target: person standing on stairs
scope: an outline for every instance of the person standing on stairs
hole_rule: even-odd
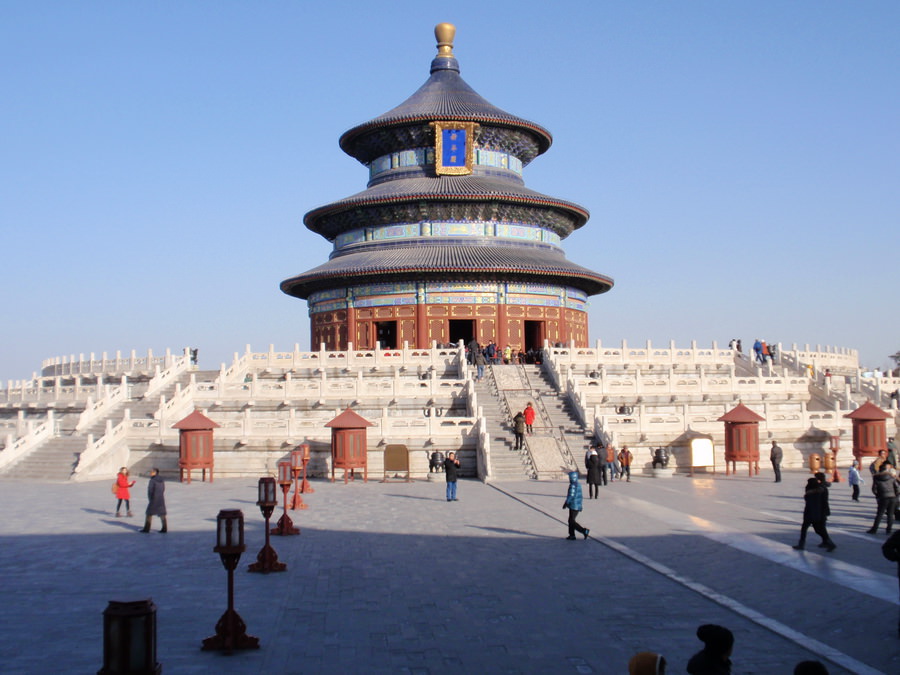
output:
[[[151,477],[148,483],[148,504],[146,509],[146,513],[144,527],[139,531],[147,534],[150,530],[151,520],[154,515],[159,516],[162,522],[161,533],[167,533],[167,514],[165,500],[165,483],[160,475],[158,468],[153,468],[150,473]]]
[[[527,434],[532,435],[533,433],[533,424],[536,416],[536,412],[533,407],[531,402],[528,402],[523,412],[525,420]]]
[[[526,428],[525,415],[520,411],[513,417],[513,426],[515,441],[514,450],[522,450],[524,446],[524,437]]]

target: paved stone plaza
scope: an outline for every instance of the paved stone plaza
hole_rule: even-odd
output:
[[[245,571],[263,543],[263,522],[256,501],[256,480],[245,478],[191,484],[167,483],[170,533],[137,534],[145,504],[146,477],[139,477],[133,492],[134,519],[114,518],[110,481],[67,484],[0,482],[0,504],[6,516],[1,524],[0,671],[7,674],[94,673],[102,666],[102,613],[108,601],[152,598],[158,607],[158,659],[165,673],[625,673],[630,655],[642,649],[663,652],[673,673],[682,673],[691,654],[701,647],[693,632],[700,623],[717,622],[734,630],[734,673],[790,673],[797,661],[819,657],[833,673],[900,673],[896,566],[881,558],[882,535],[867,535],[875,502],[865,489],[862,503],[851,503],[846,482],[832,486],[830,527],[838,550],[825,555],[812,532],[807,553],[795,553],[806,473],[794,471],[779,485],[766,476],[636,478],[601,488],[600,500],[587,500],[580,521],[592,530],[590,540],[565,541],[564,482],[460,483],[458,503],[445,502],[443,481],[344,483],[312,482],[316,492],[305,497],[310,509],[291,513],[302,535],[272,539],[287,572],[259,576]],[[236,607],[262,648],[229,656],[199,650],[226,606],[226,573],[214,549],[216,513],[222,508],[242,508],[246,519],[247,549],[235,578]]]

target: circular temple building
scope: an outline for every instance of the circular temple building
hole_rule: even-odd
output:
[[[342,134],[340,148],[370,169],[366,190],[310,211],[304,218],[306,227],[334,243],[328,262],[280,283],[283,293],[309,301],[312,349],[376,348],[427,347],[437,343],[478,340],[525,351],[542,347],[545,340],[588,346],[587,299],[611,289],[613,280],[567,260],[560,243],[590,218],[584,207],[525,188],[522,169],[551,146],[552,136],[543,127],[494,107],[464,82],[453,49],[454,26],[442,23],[435,28],[439,51],[431,64],[430,77],[412,96],[395,108]]]

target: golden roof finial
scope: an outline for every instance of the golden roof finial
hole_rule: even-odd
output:
[[[447,23],[441,23],[436,25],[434,31],[437,42],[438,52],[437,57],[455,58],[452,51],[456,28],[453,24]]]

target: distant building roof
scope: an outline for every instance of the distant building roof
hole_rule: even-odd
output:
[[[461,78],[459,65],[452,53],[452,42],[455,29],[446,23],[436,29],[439,42],[439,54],[432,62],[429,79],[411,96],[401,104],[376,118],[352,128],[343,134],[340,140],[340,147],[348,154],[365,163],[373,158],[372,152],[365,143],[367,135],[386,127],[402,126],[436,120],[459,121],[471,121],[483,124],[505,126],[527,131],[535,139],[537,155],[545,152],[552,143],[552,136],[546,129],[534,123],[511,114],[491,104],[477,93]],[[531,156],[523,160],[530,161]]]
[[[747,423],[765,421],[765,418],[754,412],[742,403],[739,403],[735,408],[718,418],[718,421],[737,423]]]
[[[362,428],[375,425],[348,407],[336,417],[323,426],[334,428]]]
[[[208,430],[218,428],[221,426],[210,419],[198,410],[195,410],[180,421],[173,425],[172,428],[182,430]]]

